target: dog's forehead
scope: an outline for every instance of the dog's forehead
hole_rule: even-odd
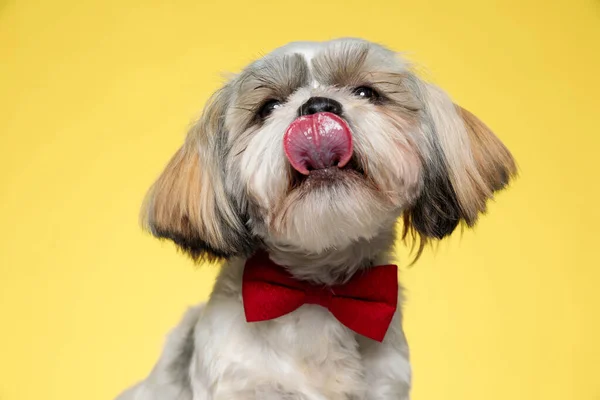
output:
[[[260,65],[271,60],[283,59],[283,57],[300,56],[308,68],[310,79],[310,85],[315,88],[320,86],[320,81],[313,75],[313,64],[319,60],[327,59],[326,65],[337,58],[342,61],[342,68],[346,69],[347,64],[355,56],[357,63],[360,59],[361,66],[364,61],[363,56],[367,55],[371,65],[378,65],[378,67],[395,69],[404,67],[404,62],[397,58],[396,54],[384,46],[363,39],[355,38],[340,38],[327,41],[305,41],[291,42],[272,51],[256,64]]]
[[[406,64],[395,53],[383,46],[363,39],[349,38],[342,38],[322,42],[310,41],[291,42],[274,50],[247,66],[238,76],[237,82],[239,90],[243,91],[250,87],[262,87],[267,86],[276,87],[297,88],[298,82],[303,81],[302,86],[306,85],[315,88],[325,85],[337,84],[354,81],[359,74],[372,70],[398,72],[405,69]]]
[[[342,38],[332,40],[319,42],[315,41],[304,41],[292,42],[278,48],[269,53],[266,57],[277,57],[286,55],[297,54],[301,55],[305,59],[308,65],[319,54],[331,50],[345,46],[359,45],[372,47],[373,49],[381,47],[365,40],[356,38]],[[381,50],[386,51],[382,47]]]
[[[308,64],[310,64],[310,61],[314,58],[316,54],[322,51],[325,46],[325,42],[293,42],[284,46],[277,48],[267,55],[273,57],[278,57],[286,55],[297,54],[301,54]]]

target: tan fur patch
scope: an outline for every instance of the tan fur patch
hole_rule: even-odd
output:
[[[491,190],[500,190],[508,183],[509,179],[515,175],[517,171],[513,157],[509,151],[487,126],[474,115],[464,108],[457,106],[458,112],[464,122],[468,132],[474,159],[478,169]]]
[[[156,182],[150,190],[145,208],[141,213],[146,214],[147,222],[151,227],[153,231],[169,232],[191,238],[203,237],[209,243],[214,246],[222,241],[222,236],[215,217],[214,190],[211,180],[203,176],[206,172],[201,169],[198,149],[192,144],[195,140],[190,140],[180,148],[172,158]]]

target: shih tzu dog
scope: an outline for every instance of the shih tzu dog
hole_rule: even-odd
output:
[[[418,78],[407,61],[380,45],[356,39],[288,44],[251,64],[214,94],[202,115],[150,191],[143,210],[144,225],[157,237],[171,240],[195,260],[225,260],[208,302],[190,310],[170,335],[157,365],[145,380],[124,392],[118,399],[153,400],[293,400],[408,400],[411,378],[407,343],[402,328],[401,301],[396,266],[390,263],[397,219],[403,217],[405,235],[423,245],[428,241],[447,237],[461,224],[472,227],[494,192],[505,187],[517,169],[509,151],[479,119],[453,102],[441,89]]]

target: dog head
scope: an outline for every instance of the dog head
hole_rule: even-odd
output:
[[[402,215],[407,229],[423,239],[440,239],[452,233],[461,222],[472,227],[495,191],[502,189],[516,172],[512,155],[489,129],[472,114],[454,103],[442,90],[416,76],[406,61],[384,47],[359,39],[342,39],[323,43],[291,43],[252,63],[215,93],[181,147],[149,192],[143,212],[144,223],[154,235],[172,240],[194,258],[224,258],[249,255],[259,246],[297,249],[308,254],[317,254],[333,249],[344,249],[360,241],[369,241],[383,230],[389,230]]]

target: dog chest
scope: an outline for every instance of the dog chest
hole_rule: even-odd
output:
[[[303,382],[307,390],[315,390],[330,399],[345,399],[352,395],[364,392],[364,373],[355,333],[351,331],[340,323],[324,308],[314,305],[304,305],[295,311],[274,321],[269,321],[259,328],[262,332],[262,336],[273,353],[277,354],[280,361],[291,366],[290,373],[297,376],[294,381]]]

